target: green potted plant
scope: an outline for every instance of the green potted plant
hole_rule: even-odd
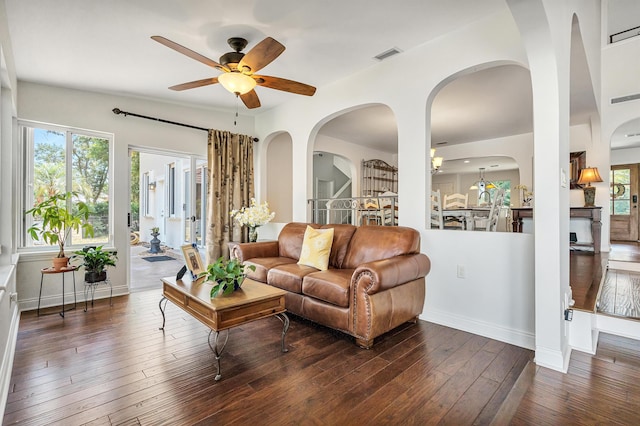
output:
[[[106,266],[116,266],[117,252],[104,250],[102,246],[93,247],[89,246],[74,252],[72,259],[78,258],[83,261],[78,266],[83,266],[85,269],[85,281],[88,283],[94,283],[104,281],[107,279]]]
[[[54,268],[59,270],[67,265],[68,259],[64,252],[66,242],[73,230],[77,232],[81,230],[91,237],[93,236],[93,226],[88,222],[90,211],[87,204],[78,200],[74,202],[72,208],[68,210],[68,202],[74,198],[76,194],[72,192],[67,192],[63,193],[57,193],[38,203],[31,209],[26,211],[25,214],[30,214],[37,222],[28,229],[27,231],[33,240],[37,241],[41,238],[47,243],[52,245],[57,244],[59,248],[58,254],[54,260]]]
[[[221,294],[230,294],[234,291],[240,289],[245,277],[245,267],[253,271],[257,268],[253,265],[246,266],[237,259],[226,260],[221,256],[216,262],[208,265],[207,270],[200,275],[206,277],[206,281],[210,281],[215,283],[211,290],[210,295],[213,298]]]

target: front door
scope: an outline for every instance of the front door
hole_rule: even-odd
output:
[[[611,167],[610,176],[610,209],[611,213],[610,220],[610,239],[613,241],[638,241],[638,164],[632,164],[630,165],[616,165]]]

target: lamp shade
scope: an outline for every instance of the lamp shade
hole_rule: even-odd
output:
[[[223,73],[218,78],[219,83],[227,90],[235,94],[242,95],[247,93],[253,89],[256,85],[256,81],[251,77],[236,71],[231,72]]]
[[[580,175],[577,184],[587,184],[589,185],[593,182],[602,182],[603,180],[599,174],[597,167],[587,167],[589,168],[584,168],[580,171]]]

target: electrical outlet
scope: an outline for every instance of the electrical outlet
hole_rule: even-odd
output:
[[[466,271],[464,266],[462,265],[457,265],[457,277],[460,278],[466,278]]]

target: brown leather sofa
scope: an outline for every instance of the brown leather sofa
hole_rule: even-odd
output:
[[[425,277],[430,270],[430,259],[420,252],[420,234],[414,229],[396,226],[356,226],[340,224],[323,225],[300,223],[288,223],[281,231],[277,241],[238,244],[232,247],[231,256],[239,259],[247,265],[255,265],[255,271],[249,271],[248,277],[288,291],[285,301],[287,310],[296,315],[354,336],[358,345],[370,349],[375,338],[405,322],[415,321],[423,309],[425,297]],[[303,243],[306,225],[316,228],[335,228],[328,270],[320,271],[312,267],[297,264]]]

